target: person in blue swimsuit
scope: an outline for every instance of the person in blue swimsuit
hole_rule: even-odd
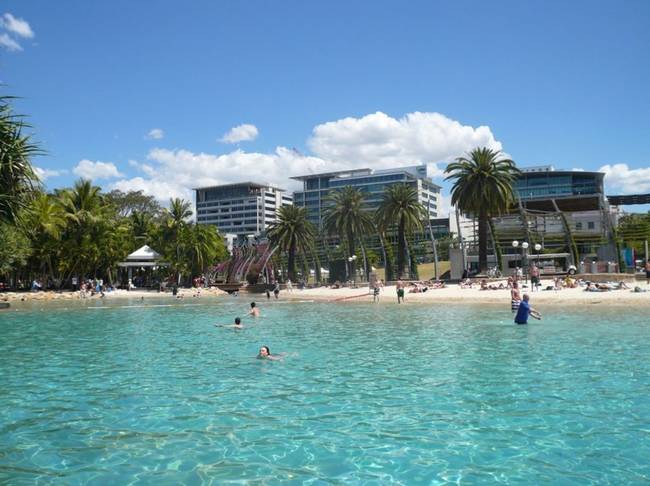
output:
[[[514,323],[521,325],[527,324],[529,315],[538,320],[541,320],[541,314],[530,306],[529,301],[529,295],[524,293],[523,299],[520,303],[515,316]]]

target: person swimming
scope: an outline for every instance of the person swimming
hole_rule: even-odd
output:
[[[257,359],[263,359],[275,361],[281,360],[283,358],[280,356],[272,355],[270,352],[270,348],[266,345],[261,347],[257,356]]]
[[[251,302],[250,305],[251,309],[248,314],[254,317],[259,317],[260,313],[258,308],[256,306],[255,302]]]
[[[227,325],[215,324],[215,327],[225,327],[237,329],[243,329],[244,327],[239,317],[235,317],[234,324],[230,325]]]

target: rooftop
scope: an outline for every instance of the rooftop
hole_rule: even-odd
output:
[[[242,182],[235,183],[214,185],[194,188],[191,190],[197,191],[201,190],[205,190],[219,188],[236,187],[240,186],[244,187],[261,188],[272,188],[276,190],[286,192],[286,190],[273,185],[269,183],[263,184],[258,183],[250,181]]]

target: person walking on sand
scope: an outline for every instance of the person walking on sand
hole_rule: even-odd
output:
[[[275,284],[273,291],[276,301],[279,297],[280,289],[280,285],[278,281],[276,281]]]
[[[646,275],[647,285],[650,285],[650,260],[647,260],[645,265],[645,269]]]
[[[532,291],[537,291],[540,284],[540,271],[536,264],[533,263],[530,268],[531,282]]]
[[[404,300],[404,292],[405,294],[404,286],[404,282],[400,279],[399,278],[396,284],[396,288],[397,294],[398,304],[401,304]]]

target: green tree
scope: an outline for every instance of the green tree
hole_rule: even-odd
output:
[[[341,189],[330,193],[329,204],[325,210],[323,221],[326,231],[331,235],[336,235],[347,243],[347,258],[356,254],[356,241],[360,241],[366,276],[368,278],[367,272],[368,264],[363,243],[363,236],[372,232],[374,228],[372,216],[364,207],[365,194],[358,189],[347,185]],[[350,273],[354,276],[356,271],[354,259],[350,264]]]
[[[11,97],[0,97],[0,221],[15,222],[21,210],[27,207],[32,193],[39,184],[38,178],[31,164],[31,157],[42,153],[38,146],[32,142],[31,136],[24,134],[24,130],[28,127],[21,116],[14,114],[9,102]]]
[[[459,157],[446,168],[445,173],[449,174],[445,180],[454,180],[451,192],[451,203],[456,206],[464,213],[478,218],[479,260],[479,271],[486,271],[488,267],[487,260],[488,222],[489,218],[506,212],[515,199],[514,184],[520,173],[513,160],[502,158],[501,152],[484,147],[475,149],[470,152],[469,157]]]
[[[64,190],[58,193],[67,223],[63,237],[64,245],[61,262],[65,272],[64,281],[69,276],[76,272],[82,277],[87,276],[87,272],[96,271],[100,259],[101,245],[104,241],[103,232],[109,223],[105,217],[105,206],[102,199],[100,187],[93,185],[91,181],[80,179],[75,184],[73,188]]]
[[[405,265],[408,259],[408,250],[407,234],[422,230],[423,226],[422,222],[426,217],[426,210],[419,201],[417,189],[407,184],[395,184],[388,187],[384,193],[377,211],[377,219],[382,233],[391,228],[397,227],[397,278],[403,278]]]
[[[4,277],[9,280],[11,280],[10,276],[20,268],[26,265],[31,252],[30,242],[27,236],[16,226],[0,222],[0,251],[0,277]]]
[[[107,204],[113,205],[116,209],[120,217],[127,217],[135,213],[146,214],[152,217],[159,216],[162,212],[162,208],[155,198],[149,195],[145,195],[142,191],[131,191],[125,192],[118,190],[113,190],[103,195]]]
[[[192,224],[186,228],[186,238],[190,241],[187,241],[186,246],[189,252],[188,259],[191,263],[192,275],[198,275],[203,274],[208,266],[224,259],[227,257],[227,249],[222,237],[219,234],[216,227],[212,225]]]
[[[171,262],[171,268],[176,274],[177,282],[180,282],[182,274],[191,272],[191,263],[185,257],[185,251],[189,242],[189,236],[187,233],[188,219],[192,216],[191,203],[185,200],[178,198],[170,199],[170,206],[164,210],[164,217],[163,228],[161,233],[162,239],[160,247],[163,249],[164,256]]]
[[[29,238],[33,248],[32,258],[33,262],[31,266],[43,274],[47,273],[52,281],[57,279],[57,267],[56,263],[62,246],[62,236],[66,226],[66,217],[62,206],[56,197],[43,193],[38,193],[34,198],[28,208],[21,215],[20,225],[25,233]]]
[[[277,220],[269,226],[267,233],[272,242],[276,245],[283,251],[287,252],[288,268],[288,278],[294,281],[296,280],[295,263],[296,252],[301,251],[305,252],[312,246],[316,231],[314,227],[309,221],[307,217],[307,209],[303,207],[289,205],[280,207],[277,213]]]

